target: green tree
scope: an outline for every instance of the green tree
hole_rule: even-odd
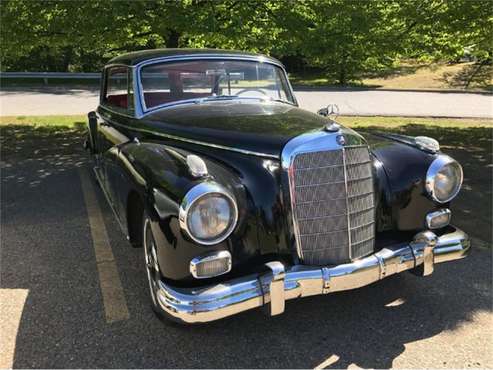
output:
[[[127,51],[163,47],[207,47],[245,50],[265,53],[322,69],[329,78],[342,84],[359,79],[367,72],[387,68],[403,57],[456,60],[467,50],[483,64],[490,62],[492,57],[493,23],[492,7],[489,0],[377,0],[367,1],[345,0],[187,0],[117,1],[5,0],[0,3],[1,70],[93,71],[99,69],[109,58]]]

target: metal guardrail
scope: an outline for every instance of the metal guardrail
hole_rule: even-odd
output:
[[[101,79],[101,73],[81,73],[59,72],[0,72],[0,79],[20,78],[33,79],[43,79],[44,83],[47,84],[49,79]]]
[[[0,72],[0,78],[66,78],[71,79],[69,78],[82,79],[99,79],[102,75],[99,73],[81,73],[59,72]]]

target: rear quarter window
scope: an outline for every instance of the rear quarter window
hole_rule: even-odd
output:
[[[113,67],[109,68],[106,74],[106,90],[103,99],[104,104],[109,106],[127,110],[129,107],[128,84],[128,71],[126,67]]]

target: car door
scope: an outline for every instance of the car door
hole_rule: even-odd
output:
[[[118,158],[121,145],[131,140],[123,126],[133,112],[132,107],[132,98],[129,94],[129,72],[127,66],[116,66],[108,68],[104,74],[105,81],[103,91],[100,107],[98,111],[98,122],[97,126],[98,134],[98,143],[100,155],[97,173],[104,191],[114,210],[120,220],[122,220],[123,204],[125,204],[118,186],[122,184],[123,178],[122,168],[120,168]]]

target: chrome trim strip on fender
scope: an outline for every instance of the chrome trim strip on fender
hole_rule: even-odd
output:
[[[253,155],[265,158],[279,159],[279,156],[258,152],[251,151],[222,145],[203,142],[197,140],[180,137],[159,132],[149,129],[138,128],[121,124],[107,118],[104,118],[114,125],[125,128],[129,130],[151,134],[157,136],[193,144],[205,146],[213,148],[231,151],[249,155]]]
[[[165,314],[179,321],[190,323],[208,322],[226,317],[251,309],[269,304],[271,315],[280,314],[284,309],[284,304],[286,300],[358,288],[407,270],[420,271],[423,276],[432,272],[434,264],[464,258],[470,251],[469,237],[460,229],[455,230],[439,237],[429,231],[416,235],[416,240],[406,244],[401,244],[385,248],[374,254],[347,264],[322,267],[295,265],[283,269],[277,260],[266,264],[267,272],[262,274],[255,274],[209,286],[197,288],[176,288],[164,282],[159,282],[158,299],[159,305]],[[279,290],[283,285],[284,291]]]

